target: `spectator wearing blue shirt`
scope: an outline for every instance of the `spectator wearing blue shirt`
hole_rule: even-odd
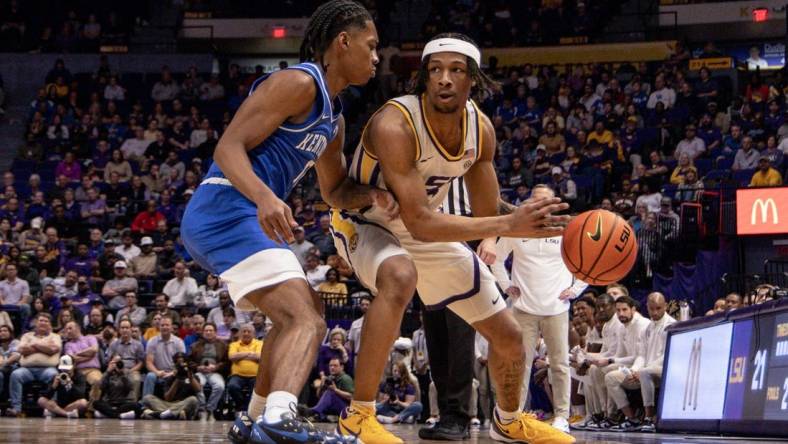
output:
[[[697,134],[704,142],[708,151],[711,152],[720,147],[722,137],[721,132],[718,128],[714,126],[711,115],[707,113],[704,113],[701,119],[697,130]]]
[[[723,141],[723,154],[727,157],[731,157],[735,155],[742,146],[743,137],[742,135],[741,126],[737,124],[732,124],[730,130],[730,134],[726,136]]]
[[[525,110],[521,117],[522,117],[529,126],[533,128],[539,129],[541,128],[542,114],[542,110],[538,105],[535,98],[532,96],[528,96],[526,100],[526,105]]]
[[[516,109],[514,108],[512,100],[507,98],[508,99],[504,99],[503,104],[496,109],[495,116],[500,117],[505,125],[512,125],[516,122],[517,116]]]

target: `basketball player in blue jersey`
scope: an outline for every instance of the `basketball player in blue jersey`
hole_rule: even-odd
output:
[[[313,363],[326,326],[298,260],[286,245],[294,240],[292,230],[296,225],[290,209],[284,200],[311,166],[316,166],[322,197],[331,207],[342,208],[374,207],[393,216],[397,211],[396,203],[388,192],[357,184],[346,177],[343,154],[344,126],[338,94],[349,85],[362,85],[375,75],[377,32],[369,12],[356,2],[348,0],[332,0],[320,6],[311,17],[301,49],[302,63],[258,79],[217,145],[213,164],[189,203],[182,222],[181,233],[186,248],[199,264],[225,281],[237,309],[261,311],[273,320],[274,328],[268,335],[259,363],[259,372],[247,415],[236,420],[228,436],[235,442],[272,443],[347,442],[355,439],[320,433],[298,418],[292,410]]]
[[[521,328],[505,305],[490,271],[462,241],[505,236],[550,237],[560,235],[569,217],[553,214],[569,207],[554,198],[529,201],[506,215],[500,215],[499,192],[493,161],[496,146],[494,126],[469,98],[473,86],[488,87],[491,81],[479,70],[481,52],[469,38],[460,34],[443,34],[428,42],[422,53],[422,64],[415,94],[398,97],[386,103],[367,123],[348,173],[359,182],[390,190],[397,198],[401,216],[393,219],[376,208],[342,211],[332,210],[332,228],[338,252],[350,263],[360,281],[377,294],[365,316],[358,359],[353,400],[339,418],[338,432],[357,436],[366,444],[399,444],[403,441],[381,426],[375,417],[375,396],[391,344],[399,332],[402,316],[416,289],[428,310],[448,307],[489,341],[489,370],[496,389],[497,401],[490,430],[492,440],[534,444],[574,443],[575,439],[519,410],[525,356]],[[464,177],[474,218],[438,212],[453,178]]]

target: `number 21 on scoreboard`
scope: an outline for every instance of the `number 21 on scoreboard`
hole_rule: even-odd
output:
[[[767,364],[768,353],[766,349],[758,351],[755,356],[754,365],[754,369],[753,376],[751,384],[751,391],[758,391],[763,389]]]

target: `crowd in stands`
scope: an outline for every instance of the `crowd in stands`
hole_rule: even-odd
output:
[[[12,170],[3,173],[0,200],[0,326],[3,383],[1,399],[10,399],[6,414],[22,414],[27,390],[37,389],[36,405],[50,415],[73,416],[88,410],[93,416],[183,418],[212,414],[226,404],[240,410],[250,392],[267,326],[264,316],[236,311],[221,280],[199,268],[179,239],[178,226],[188,201],[207,169],[217,140],[246,96],[254,76],[243,76],[236,64],[218,74],[174,73],[164,66],[158,75],[112,72],[105,58],[95,73],[73,73],[60,59],[46,76],[29,106],[27,123]],[[694,80],[681,59],[652,64],[499,67],[492,59],[488,72],[502,84],[499,91],[479,91],[474,98],[493,121],[498,141],[496,164],[503,198],[517,204],[527,199],[534,184],[548,184],[577,211],[596,206],[618,212],[630,221],[641,243],[637,274],[661,266],[658,252],[681,231],[678,204],[698,200],[706,187],[731,179],[741,186],[774,186],[783,184],[788,150],[785,98],[788,86],[780,75],[765,83],[757,72],[740,92],[704,68]],[[320,202],[312,174],[289,200],[297,221],[294,249],[313,288],[325,295],[328,311],[347,320],[367,307],[351,267],[335,254],[326,207]],[[303,398],[308,413],[324,419],[349,399],[360,324],[330,331],[316,364],[314,390]],[[417,341],[408,339],[396,345],[378,401],[382,421],[405,422],[428,415],[429,380],[424,381],[426,361],[418,362]],[[604,351],[594,359],[610,359],[607,327],[618,304],[583,297],[575,303],[576,331],[587,340],[599,328]],[[599,424],[614,406],[630,416],[615,384],[607,399],[608,376],[599,360],[586,368],[595,399],[608,400],[585,411]],[[411,81],[407,76],[395,79],[390,89],[379,81],[356,93],[373,104],[405,91]],[[357,131],[367,114],[364,110],[347,126]],[[638,344],[621,346],[627,358],[636,356]],[[537,387],[549,388],[543,374],[536,370]],[[483,344],[478,359],[487,360]],[[398,366],[403,356],[410,365]]]
[[[132,4],[99,2],[100,1],[74,2],[63,2],[55,0],[2,0],[0,4],[0,52],[56,52],[60,53],[97,52],[100,45],[105,44],[113,45],[126,43],[134,25],[142,23],[149,18],[151,2],[146,0]]]

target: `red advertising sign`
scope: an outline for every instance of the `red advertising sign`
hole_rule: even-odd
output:
[[[788,187],[774,188],[742,189],[737,190],[737,234],[742,235],[767,234],[783,234],[788,233]]]

